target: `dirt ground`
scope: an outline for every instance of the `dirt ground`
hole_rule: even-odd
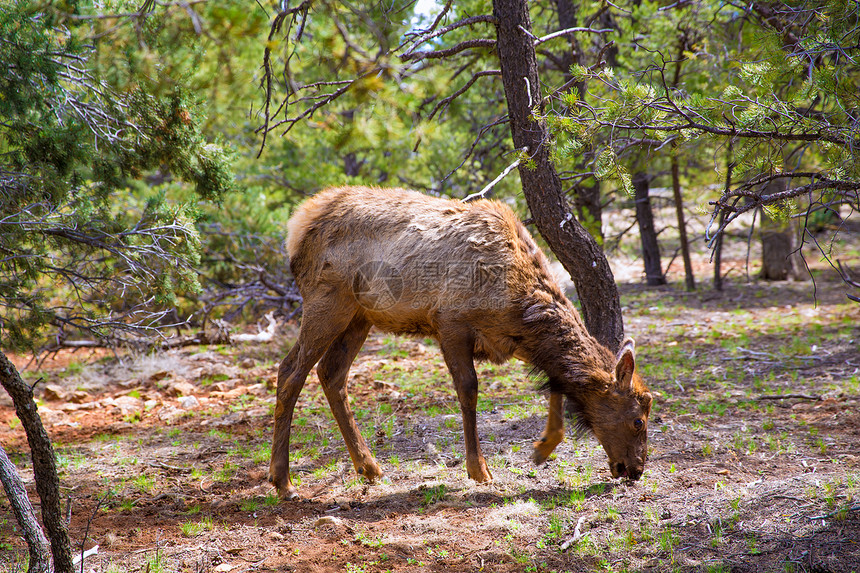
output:
[[[479,433],[495,481],[481,486],[466,478],[459,409],[437,345],[374,332],[351,370],[351,395],[359,424],[387,475],[381,483],[367,484],[357,479],[314,373],[302,393],[293,423],[292,468],[300,483],[301,500],[279,503],[266,479],[277,363],[296,335],[295,325],[286,325],[275,343],[192,348],[147,356],[65,351],[36,364],[15,357],[27,380],[38,383],[39,412],[55,443],[71,516],[70,533],[77,552],[97,546],[97,553],[84,559],[84,572],[450,571],[859,571],[860,563],[860,305],[845,298],[846,288],[824,272],[817,281],[817,302],[810,283],[748,284],[736,277],[722,294],[704,288],[690,295],[677,284],[658,289],[622,285],[626,331],[638,341],[637,366],[656,396],[649,429],[649,460],[644,477],[635,483],[611,479],[604,452],[593,438],[568,436],[548,463],[536,468],[529,459],[531,444],[543,427],[547,399],[536,393],[526,365],[480,366]],[[0,441],[15,462],[38,509],[27,442],[7,396],[0,396]],[[26,550],[6,499],[0,499],[0,571],[26,571]]]

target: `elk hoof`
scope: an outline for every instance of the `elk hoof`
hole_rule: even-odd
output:
[[[378,465],[374,463],[369,463],[362,466],[358,466],[355,468],[357,474],[365,478],[367,482],[372,484],[378,482],[383,477],[384,473]]]
[[[563,439],[563,432],[552,432],[548,434],[544,433],[539,440],[533,443],[534,450],[532,456],[532,460],[536,465],[540,465],[544,463]]]
[[[471,468],[467,468],[467,472],[470,478],[479,483],[488,483],[493,481],[492,475],[487,467],[485,462],[482,461],[477,467]]]

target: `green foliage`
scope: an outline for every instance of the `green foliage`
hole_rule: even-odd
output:
[[[202,137],[200,104],[182,82],[125,68],[127,82],[120,91],[97,66],[99,46],[88,41],[93,31],[88,19],[70,19],[57,8],[28,0],[7,5],[0,13],[0,55],[5,64],[0,72],[0,172],[2,179],[0,198],[0,332],[5,350],[37,345],[48,324],[70,329],[83,328],[98,337],[158,319],[152,312],[174,303],[177,291],[198,290],[196,269],[202,244],[195,223],[199,213],[193,202],[177,203],[160,187],[143,184],[145,176],[176,177],[193,185],[195,199],[220,200],[234,184],[227,151]]]
[[[608,71],[606,67],[575,65],[569,72],[578,85],[558,99],[564,105],[547,114],[547,122],[556,136],[554,156],[558,162],[573,154],[581,141],[596,148],[592,165],[596,178],[615,180],[622,189],[629,189],[624,167],[632,171],[647,160],[649,172],[655,172],[674,155],[701,167],[702,157],[713,157],[714,167],[721,171],[726,163],[725,152],[731,142],[734,180],[717,205],[731,217],[737,214],[729,204],[743,198],[743,211],[765,206],[781,219],[809,209],[812,213],[840,203],[851,206],[852,190],[860,189],[860,170],[856,142],[856,111],[860,105],[860,89],[853,59],[845,56],[860,40],[860,17],[855,6],[838,0],[809,5],[751,3],[749,10],[758,16],[740,25],[735,5],[704,0],[667,7],[657,1],[615,6],[615,31],[605,37],[618,45],[615,67]],[[702,183],[713,183],[713,167],[696,170],[710,178]],[[781,184],[781,195],[766,187],[770,183]],[[825,181],[809,190],[810,181]]]

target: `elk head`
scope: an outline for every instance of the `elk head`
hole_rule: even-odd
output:
[[[652,403],[652,396],[635,370],[635,352],[633,339],[626,339],[616,357],[614,369],[609,372],[602,370],[592,372],[588,385],[590,389],[572,401],[579,426],[592,431],[607,453],[612,476],[637,480],[642,476],[647,455],[647,441],[648,419]]]

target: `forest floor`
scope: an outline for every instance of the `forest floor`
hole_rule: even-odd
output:
[[[536,468],[529,459],[532,443],[543,428],[546,404],[524,364],[480,365],[479,433],[495,481],[483,486],[466,479],[459,406],[437,345],[373,332],[351,370],[351,398],[358,422],[387,476],[378,485],[357,478],[314,373],[309,378],[295,412],[291,461],[302,499],[280,503],[267,481],[276,366],[296,336],[296,325],[284,326],[276,342],[188,348],[146,356],[62,351],[37,364],[15,357],[26,379],[36,383],[41,417],[54,441],[71,515],[70,533],[77,552],[98,545],[97,554],[85,558],[82,572],[180,572],[311,571],[316,572],[447,571],[860,571],[860,305],[845,298],[846,287],[822,266],[817,276],[815,301],[811,282],[745,283],[735,277],[723,291],[684,292],[679,284],[654,289],[622,284],[626,330],[638,342],[637,366],[656,397],[649,428],[649,459],[643,479],[634,483],[610,478],[606,455],[594,438],[568,436],[548,462]],[[0,396],[0,441],[15,462],[38,508],[26,439],[7,396]],[[0,499],[0,571],[26,571],[26,550],[5,497]]]

